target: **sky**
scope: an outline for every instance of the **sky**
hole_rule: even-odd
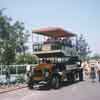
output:
[[[0,8],[5,8],[7,9],[3,12],[7,15],[13,18],[14,21],[18,20],[25,23],[25,27],[29,30],[30,34],[32,34],[32,29],[43,27],[54,26],[61,27],[78,35],[82,34],[85,36],[88,43],[93,53],[100,53],[100,44],[99,46],[100,40],[100,0],[0,0]],[[30,45],[32,39],[30,38],[29,42]],[[30,46],[31,49],[31,44]]]

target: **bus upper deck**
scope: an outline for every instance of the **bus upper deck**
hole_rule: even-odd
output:
[[[42,28],[33,30],[32,32],[36,34],[45,36],[48,37],[43,39],[45,40],[41,43],[36,43],[32,42],[34,43],[33,46],[33,51],[44,51],[57,50],[62,49],[66,47],[69,48],[67,47],[71,48],[75,47],[74,46],[72,42],[71,37],[75,37],[77,35],[75,34],[74,34],[65,30],[61,29],[63,28],[51,27],[47,27],[49,28]],[[40,39],[37,39],[38,42]]]

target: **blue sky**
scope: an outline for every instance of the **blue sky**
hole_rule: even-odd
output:
[[[30,32],[30,35],[33,28],[34,29],[39,27],[56,26],[58,26],[64,28],[67,30],[74,32],[72,33],[82,34],[87,37],[86,38],[93,52],[100,53],[100,48],[99,44],[100,40],[100,0],[0,0],[0,8],[7,8],[4,13],[13,18],[13,20],[17,20],[22,21],[24,22],[26,27]]]

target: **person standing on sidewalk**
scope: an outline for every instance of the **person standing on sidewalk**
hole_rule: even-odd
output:
[[[5,74],[8,87],[10,83],[10,72],[9,68],[7,68]]]
[[[31,70],[31,66],[28,64],[26,67],[26,72],[28,78]]]
[[[97,65],[97,70],[98,80],[100,83],[100,60]]]
[[[91,68],[90,77],[92,80],[92,82],[95,82],[96,76],[96,71],[94,65],[92,65]]]

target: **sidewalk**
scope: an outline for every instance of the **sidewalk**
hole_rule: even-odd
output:
[[[13,91],[19,89],[21,89],[27,87],[27,85],[25,84],[19,84],[17,85],[11,85],[7,86],[7,85],[0,86],[0,94],[7,92]]]

